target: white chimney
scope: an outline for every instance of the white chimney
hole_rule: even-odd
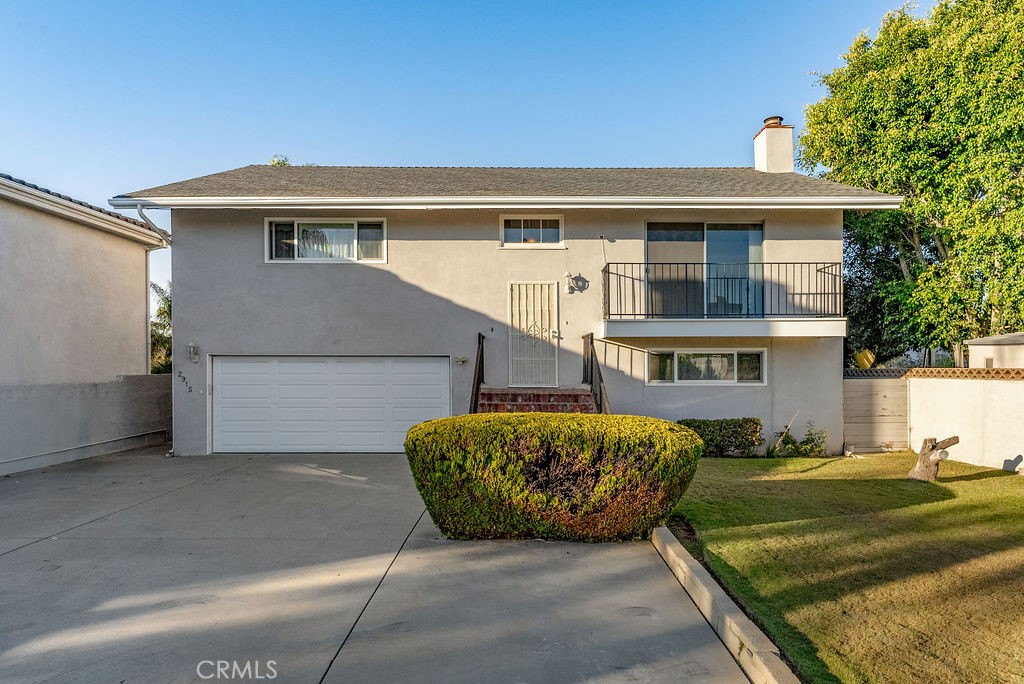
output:
[[[757,171],[772,173],[794,173],[793,126],[782,124],[783,118],[779,116],[770,116],[764,120],[764,125],[754,137],[754,167]]]

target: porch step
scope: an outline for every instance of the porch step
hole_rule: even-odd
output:
[[[481,388],[478,412],[482,413],[495,412],[547,412],[570,413],[598,413],[591,391],[585,388]]]

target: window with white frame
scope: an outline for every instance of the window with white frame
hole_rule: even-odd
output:
[[[268,259],[272,261],[310,262],[384,261],[385,237],[385,222],[379,219],[290,219],[288,220],[267,220]]]
[[[520,215],[516,216],[501,216],[501,245],[507,247],[559,247],[562,243],[562,217],[547,215]]]
[[[653,350],[648,353],[648,383],[701,384],[765,384],[766,380],[765,368],[766,351],[762,349],[678,349],[676,350]]]

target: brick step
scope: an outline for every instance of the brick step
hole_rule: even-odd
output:
[[[480,396],[480,401],[506,402],[549,402],[568,403],[592,401],[592,395],[590,390],[582,389],[563,390],[559,389],[481,389]]]
[[[547,412],[570,413],[598,413],[590,390],[582,388],[481,388],[478,411],[482,413],[493,412]]]
[[[546,412],[569,413],[597,413],[596,407],[593,402],[586,404],[582,403],[574,404],[548,403],[502,403],[480,402],[478,412],[483,413],[495,412],[499,413],[510,412]]]

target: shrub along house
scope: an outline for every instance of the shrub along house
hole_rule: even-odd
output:
[[[171,208],[174,235],[175,331],[175,450],[183,455],[241,451],[400,451],[407,427],[424,419],[475,410],[593,410],[602,375],[606,392],[596,399],[615,411],[663,418],[760,416],[768,433],[781,429],[796,412],[830,431],[832,451],[842,445],[842,341],[847,328],[842,306],[842,211],[899,207],[901,198],[794,174],[792,129],[773,116],[755,136],[755,168],[448,168],[251,166],[114,197],[113,206]]]

